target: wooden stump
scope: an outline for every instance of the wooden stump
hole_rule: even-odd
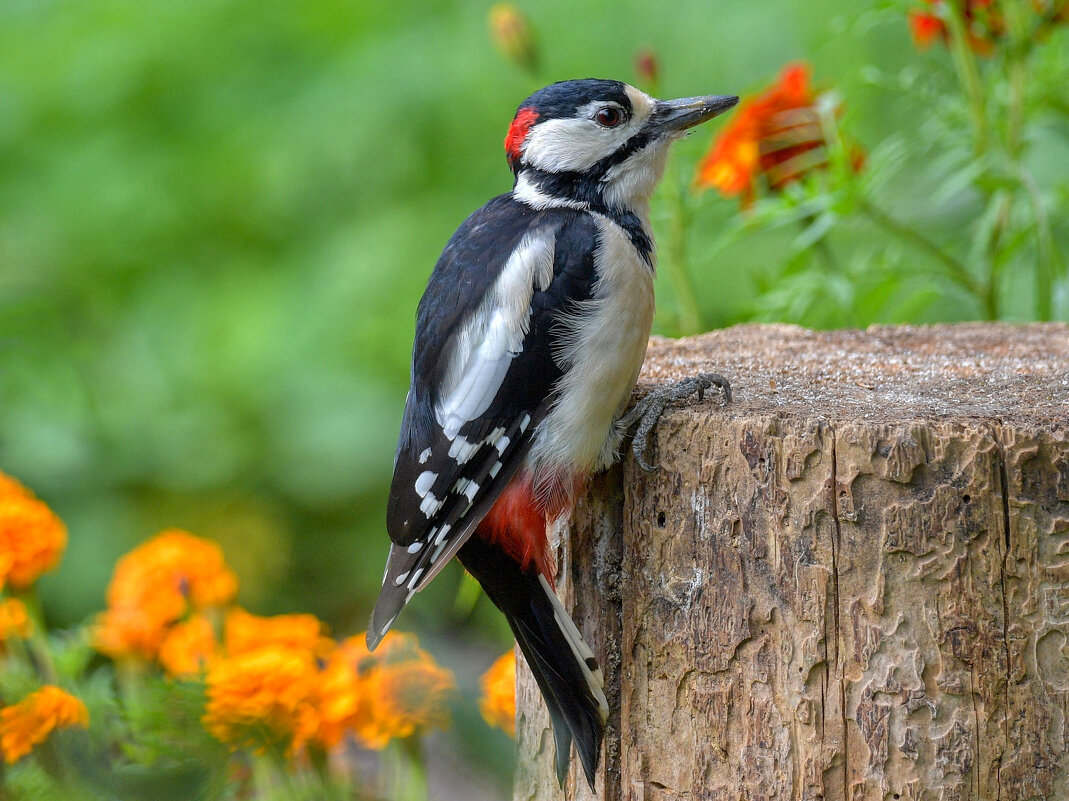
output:
[[[658,473],[644,474],[630,457],[595,482],[560,538],[558,588],[605,669],[611,713],[596,795],[591,797],[575,761],[563,795],[553,775],[548,716],[525,665],[518,680],[518,800],[572,798],[711,801],[921,799],[1069,799],[1069,327],[1056,324],[1020,326],[970,324],[927,328],[880,327],[862,331],[813,332],[791,326],[743,326],[683,341],[653,340],[638,391],[703,371],[719,371],[733,382],[735,401],[725,407],[713,398],[668,411],[655,432]]]

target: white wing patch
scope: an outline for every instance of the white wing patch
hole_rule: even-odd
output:
[[[448,453],[449,457],[455,460],[459,464],[465,464],[477,450],[481,443],[476,442],[474,443],[470,442],[462,435],[457,435],[451,444]]]
[[[440,510],[444,503],[444,499],[438,499],[432,492],[428,492],[421,502],[420,508],[425,517],[430,518]]]
[[[415,481],[414,488],[421,498],[426,497],[437,478],[437,473],[430,471],[423,471]]]
[[[531,311],[531,301],[535,291],[542,291],[550,284],[553,274],[555,229],[543,228],[526,235],[512,254],[479,308],[459,331],[452,342],[446,373],[435,410],[436,419],[448,439],[454,440],[464,424],[481,416],[496,396],[513,358],[522,351],[523,340],[528,331]]]

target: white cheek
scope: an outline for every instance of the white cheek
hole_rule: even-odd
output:
[[[585,172],[622,145],[634,131],[633,123],[614,129],[605,129],[587,118],[551,119],[536,125],[528,136],[523,149],[524,161],[532,167],[549,172]]]

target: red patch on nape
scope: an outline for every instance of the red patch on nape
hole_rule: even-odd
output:
[[[516,115],[510,127],[504,142],[505,149],[510,162],[516,162],[520,157],[523,144],[531,127],[537,120],[539,116],[536,110],[532,108],[522,108]]]

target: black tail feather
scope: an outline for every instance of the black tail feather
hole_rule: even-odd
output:
[[[588,782],[593,790],[603,734],[606,710],[600,672],[593,658],[575,650],[589,651],[550,588],[535,570],[525,571],[499,547],[488,543],[475,536],[457,552],[462,564],[478,580],[489,597],[505,615],[541,691],[550,713],[556,748],[556,769],[559,782],[563,785],[567,771],[573,738]]]

